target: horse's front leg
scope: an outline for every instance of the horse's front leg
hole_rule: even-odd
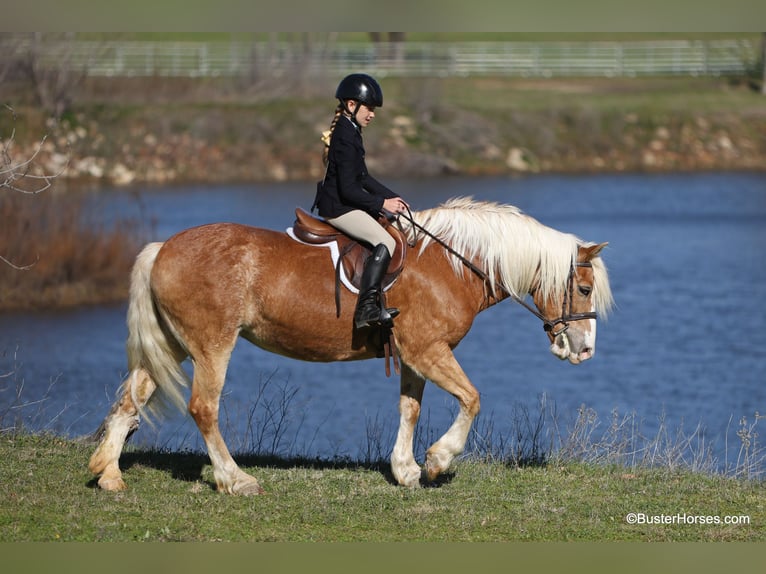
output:
[[[399,409],[400,413],[400,423],[396,441],[392,452],[391,461],[392,471],[395,478],[400,485],[412,487],[420,485],[421,469],[414,458],[413,447],[414,432],[420,413],[423,393],[426,380],[411,369],[408,365],[404,364],[402,367]]]
[[[455,457],[463,452],[471,426],[480,409],[480,399],[479,394],[458,363],[447,343],[436,345],[418,357],[415,367],[424,376],[455,397],[459,404],[459,411],[453,423],[444,435],[428,449],[425,468],[426,478],[430,481],[434,480],[438,475],[447,470]]]

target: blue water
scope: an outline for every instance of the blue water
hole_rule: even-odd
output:
[[[613,411],[641,422],[643,433],[652,437],[663,417],[669,432],[696,430],[720,460],[735,458],[741,441],[735,435],[742,416],[752,425],[756,412],[766,413],[766,348],[763,343],[766,315],[766,175],[748,173],[659,175],[538,176],[518,178],[456,178],[389,182],[419,210],[460,194],[514,204],[547,225],[594,242],[610,242],[604,254],[617,307],[607,322],[600,321],[595,359],[576,367],[559,361],[549,354],[547,340],[537,319],[519,306],[508,301],[481,314],[455,354],[483,397],[479,430],[490,425],[507,437],[515,413],[526,408],[534,415],[543,396],[554,412],[562,434],[584,404],[598,414],[603,432],[610,424]],[[398,379],[385,377],[383,361],[327,364],[303,363],[267,353],[242,341],[234,352],[223,400],[223,429],[232,450],[260,449],[321,456],[387,456],[398,424]],[[6,428],[18,423],[74,436],[94,431],[107,412],[125,370],[125,304],[55,312],[0,315],[0,423]],[[94,208],[105,217],[138,217],[154,223],[154,238],[163,239],[184,228],[213,221],[235,221],[276,229],[289,227],[295,206],[310,207],[311,184],[292,184],[104,190],[94,200]],[[431,384],[426,389],[417,449],[420,453],[448,427],[457,409],[453,398]],[[201,450],[198,432],[187,416],[177,415],[156,430],[144,424],[133,440],[141,444]],[[279,432],[268,420],[285,422]],[[383,452],[369,452],[371,442]]]

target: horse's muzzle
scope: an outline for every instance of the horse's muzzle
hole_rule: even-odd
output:
[[[561,360],[567,360],[572,364],[576,365],[592,358],[595,350],[591,347],[584,347],[580,349],[573,349],[567,333],[559,333],[555,338],[550,347],[550,352]]]

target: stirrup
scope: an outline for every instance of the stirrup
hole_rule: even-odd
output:
[[[377,307],[369,307],[365,308],[359,307],[354,314],[354,324],[357,329],[361,329],[374,326],[380,321],[380,314]]]
[[[357,329],[380,326],[389,327],[393,327],[393,319],[399,315],[399,309],[395,308],[376,307],[370,307],[364,311],[355,313],[354,322]],[[374,315],[373,313],[366,314],[365,311],[374,311]]]
[[[389,308],[381,307],[380,312],[380,317],[379,321],[381,326],[389,328],[393,327],[393,319],[398,316],[400,312],[398,308]]]

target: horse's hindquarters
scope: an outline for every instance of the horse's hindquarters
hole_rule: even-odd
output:
[[[374,357],[367,340],[368,333],[360,334],[353,331],[353,312],[357,297],[339,286],[341,314],[337,317],[335,298],[335,272],[328,249],[303,245],[278,232],[233,224],[214,224],[185,231],[169,240],[158,257],[152,279],[155,296],[159,306],[190,349],[236,332],[252,343],[271,352],[298,359],[324,362]]]

